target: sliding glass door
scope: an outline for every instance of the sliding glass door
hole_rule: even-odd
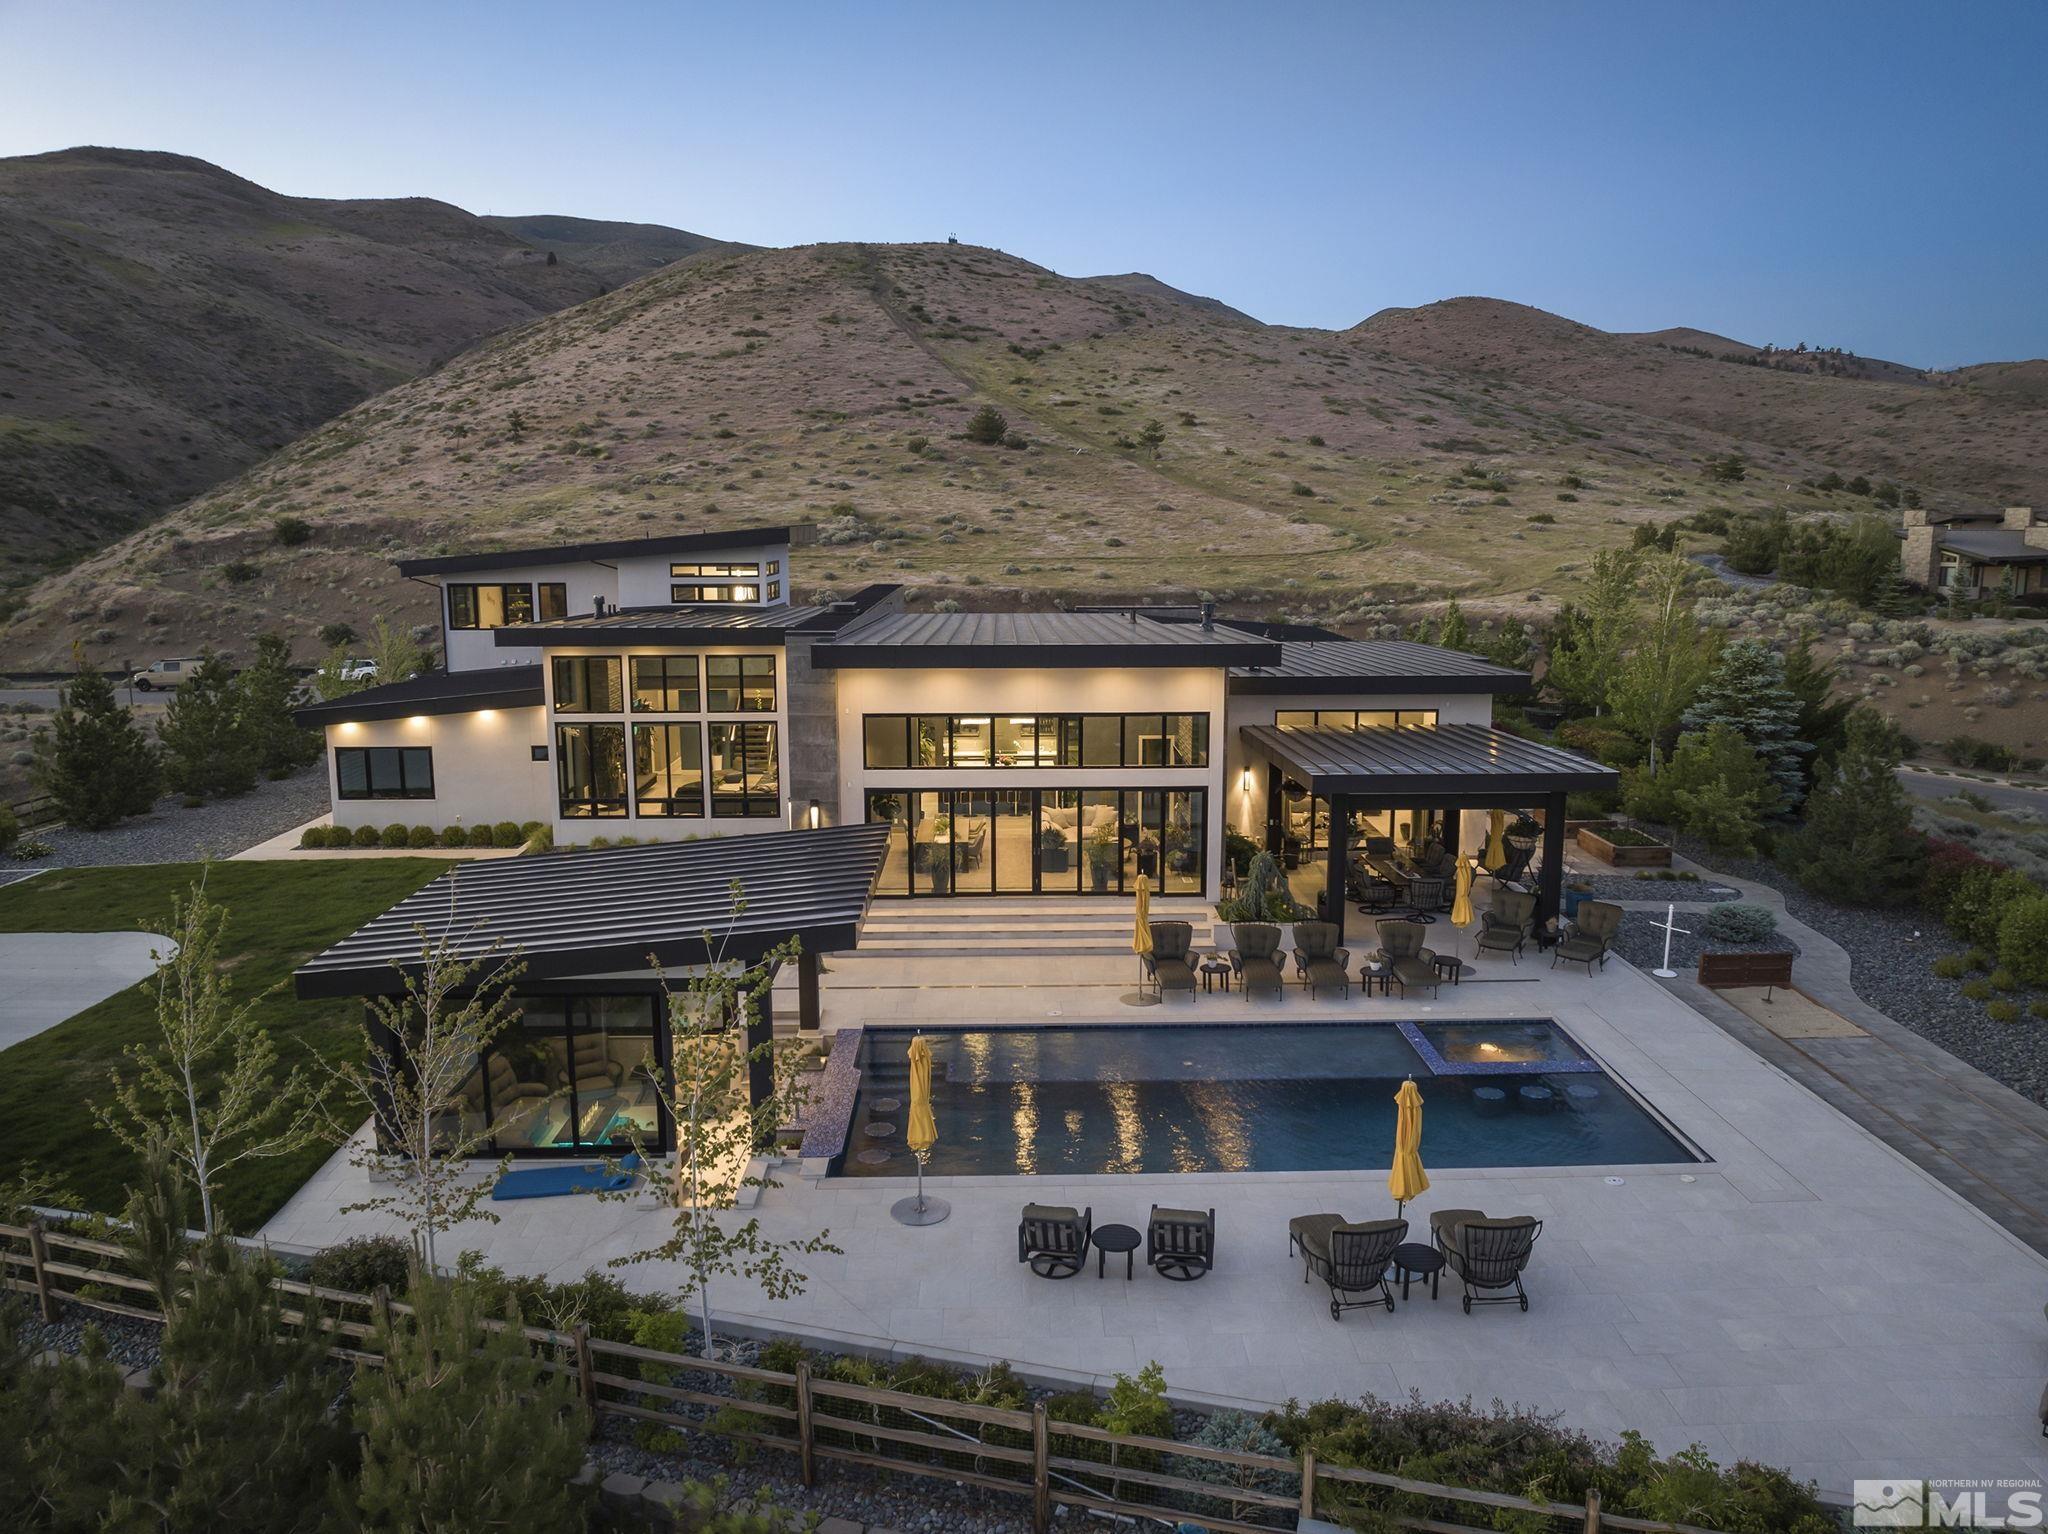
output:
[[[1161,893],[1198,895],[1206,888],[1207,793],[1197,788],[973,789],[877,790],[867,793],[867,820],[892,827],[877,893],[885,896],[1130,894],[1142,875]]]

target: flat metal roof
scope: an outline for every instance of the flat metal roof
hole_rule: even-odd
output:
[[[2021,531],[2016,529],[1991,528],[1986,529],[1950,531],[1940,535],[1936,542],[1941,549],[1956,552],[1981,562],[2010,564],[2048,563],[2048,548],[2029,544]]]
[[[1359,692],[1400,693],[1523,693],[1533,689],[1529,674],[1464,653],[1411,640],[1285,640],[1278,664],[1232,668],[1227,688],[1234,694],[1339,694]]]
[[[1372,727],[1353,731],[1247,726],[1240,731],[1244,742],[1305,784],[1313,794],[1396,795],[1566,793],[1615,787],[1620,777],[1615,769],[1568,751],[1477,724],[1454,724],[1411,728]]]
[[[628,540],[615,540],[460,555],[417,558],[397,561],[398,571],[405,577],[485,571],[537,565],[583,562],[763,545],[801,544],[813,525],[801,523],[777,526],[747,527]]]
[[[1220,625],[1173,624],[1134,614],[1062,612],[990,613],[891,614],[844,630],[836,637],[813,647],[813,664],[819,667],[857,668],[1002,667],[1105,667],[1237,666],[1278,663],[1281,646]]]
[[[545,700],[540,666],[536,662],[423,674],[403,681],[375,686],[334,699],[310,703],[293,711],[294,721],[303,727],[318,728],[335,723],[463,713],[492,708],[540,707]]]
[[[474,962],[499,949],[489,968],[518,962],[523,980],[645,970],[652,961],[674,969],[720,958],[751,964],[794,935],[807,952],[826,953],[854,948],[892,828],[878,823],[743,835],[457,865],[295,971],[295,993],[302,998],[403,994],[403,974],[420,970],[422,929],[457,958]],[[746,908],[734,916],[735,885]]]

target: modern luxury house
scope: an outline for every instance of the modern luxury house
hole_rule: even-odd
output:
[[[1997,596],[2038,601],[2048,600],[2048,525],[2032,507],[2006,507],[2000,514],[1934,513],[1918,508],[1905,511],[1900,571],[1904,580],[1925,590],[1953,597],[1974,599]]]

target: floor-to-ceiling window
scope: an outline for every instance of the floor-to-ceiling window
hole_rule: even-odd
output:
[[[968,788],[869,790],[866,799],[866,819],[892,826],[877,893],[882,895],[1121,894],[1132,892],[1141,873],[1164,893],[1200,894],[1206,886],[1207,791],[1175,788],[1040,789]]]
[[[519,1018],[496,1038],[467,1090],[468,1106],[488,1124],[496,1152],[520,1154],[623,1149],[637,1139],[652,1150],[665,1151],[671,1143],[651,1065],[657,1059],[656,997],[641,995],[521,996]]]

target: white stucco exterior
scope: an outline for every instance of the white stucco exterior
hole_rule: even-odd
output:
[[[520,708],[336,724],[327,727],[327,765],[334,824],[347,827],[382,826],[395,822],[443,829],[459,823],[466,828],[508,820],[521,823],[549,817],[553,800],[550,764],[532,759],[532,748],[546,740],[542,709]],[[343,799],[338,792],[336,747],[425,747],[433,750],[433,798]]]

